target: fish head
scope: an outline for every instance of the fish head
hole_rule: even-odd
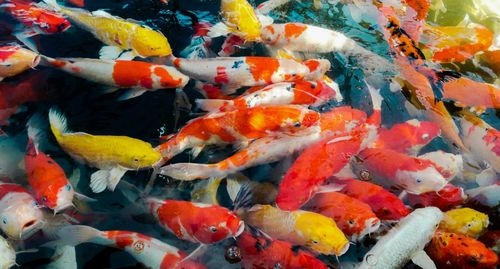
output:
[[[242,37],[247,41],[256,41],[260,40],[261,30],[262,26],[257,16],[253,7],[249,4],[247,0],[222,0],[221,3],[221,10],[222,16],[226,24],[231,31]]]
[[[24,197],[20,199],[15,199],[15,203],[11,203],[4,209],[0,211],[0,227],[5,234],[14,239],[19,240],[19,239],[23,240],[29,237],[41,229],[43,225],[42,218],[43,220],[43,212],[40,210],[39,205],[32,197]]]
[[[327,255],[334,255],[341,256],[349,249],[349,242],[342,231],[337,227],[333,219],[325,217],[319,214],[307,212],[303,212],[300,217],[297,218],[295,228],[306,240],[306,246],[316,252]]]
[[[488,215],[478,211],[470,208],[465,207],[463,208],[455,209],[447,211],[444,216],[441,226],[444,230],[451,232],[463,234],[467,236],[473,237],[477,237],[485,231],[489,224],[489,219]]]
[[[164,56],[168,56],[172,54],[172,50],[170,46],[169,42],[165,36],[161,33],[144,27],[137,27],[137,29],[135,32],[131,41],[131,46],[137,54],[143,57]]]
[[[71,25],[71,24],[67,19],[60,15],[52,12],[46,11],[42,12],[38,18],[40,22],[37,24],[40,29],[41,30],[46,33],[50,34],[59,33],[66,31]]]
[[[357,240],[359,241],[364,238],[364,236],[368,235],[375,232],[379,229],[381,223],[379,219],[376,217],[371,217],[373,218],[364,219],[364,222],[360,224],[357,225],[360,227],[355,230],[359,232],[354,233],[351,237],[353,240]]]
[[[275,25],[270,25],[263,28],[262,27],[261,34],[261,39],[265,44],[272,45],[276,45],[279,40],[280,40],[281,32],[282,31],[277,30]]]
[[[329,60],[325,59],[311,59],[303,62],[303,64],[307,66],[309,71],[307,75],[304,78],[304,80],[314,80],[321,79],[326,72],[331,69],[331,64]]]
[[[192,224],[197,227],[193,227],[193,237],[202,243],[209,244],[215,243],[228,238],[240,236],[244,229],[244,222],[234,214],[226,209],[221,207],[214,207],[207,208],[199,215],[200,220]]]
[[[134,169],[138,169],[142,168],[151,167],[157,164],[162,159],[161,155],[159,151],[153,149],[149,143],[134,143],[134,145],[128,148],[128,150],[123,152],[122,158],[123,166],[127,168]]]
[[[416,169],[412,168],[408,169],[403,168],[404,170],[401,169],[396,172],[396,177],[400,185],[409,193],[415,194],[419,194],[432,191],[436,192],[440,190],[445,187],[448,182],[443,177],[437,170],[434,166],[430,165],[425,165]]]
[[[55,206],[51,208],[55,211],[53,212],[57,213],[63,210],[72,206],[73,206],[73,200],[75,192],[71,184],[69,182],[58,189],[56,199]]]

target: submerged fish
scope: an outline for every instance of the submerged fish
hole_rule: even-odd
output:
[[[478,238],[481,234],[485,232],[489,224],[489,217],[485,214],[473,209],[469,208],[458,208],[460,209],[455,209],[445,212],[444,217],[441,223],[439,228],[444,231],[453,233],[462,234],[469,237]]]
[[[138,170],[152,167],[161,160],[161,156],[159,152],[155,151],[149,143],[137,139],[124,136],[95,135],[79,132],[75,133],[68,130],[66,119],[64,116],[52,108],[49,113],[50,126],[53,134],[60,146],[71,156],[78,161],[100,169],[92,174],[90,186],[94,192],[102,192],[107,188],[113,191],[122,177],[128,170]]]

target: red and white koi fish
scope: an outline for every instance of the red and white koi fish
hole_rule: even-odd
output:
[[[55,59],[43,57],[43,64],[52,67],[56,68],[76,76],[86,79],[109,86],[119,88],[132,88],[136,90],[131,93],[132,97],[137,96],[148,90],[155,90],[167,88],[182,88],[189,82],[189,78],[170,66],[158,65],[140,61],[112,60],[88,59],[87,58]]]
[[[390,129],[380,128],[378,132],[378,138],[368,147],[379,148],[385,148],[412,155],[416,155],[420,150],[423,147],[436,137],[440,135],[441,130],[437,125],[431,122],[413,119],[402,123],[395,124]]]
[[[245,148],[228,158],[217,163],[211,164],[185,163],[178,163],[166,166],[161,169],[160,173],[177,179],[190,180],[199,178],[216,177],[220,177],[258,165],[277,161],[303,149],[328,135],[341,134],[350,131],[366,121],[366,113],[349,107],[339,107],[321,115],[319,127],[309,128],[293,134],[287,133],[282,133],[264,137],[256,140],[251,143]]]
[[[245,86],[251,86],[266,85],[281,82],[291,82],[301,80],[308,80],[313,81],[321,78],[330,68],[330,61],[323,59],[313,59],[302,62],[286,59],[279,59],[268,57],[222,57],[209,59],[192,60],[177,58],[173,59],[173,65],[181,72],[194,79],[214,84],[221,85],[229,91]]]
[[[242,233],[244,228],[244,222],[237,217],[234,213],[223,207],[216,205],[205,204],[189,202],[190,201],[164,200],[150,198],[147,200],[150,211],[160,223],[162,227],[171,232],[180,239],[195,243],[208,244],[213,244],[228,238],[236,237]]]
[[[322,214],[333,219],[345,235],[352,241],[359,241],[364,238],[364,236],[377,231],[380,225],[380,221],[372,210],[367,204],[349,196],[338,192],[329,192],[327,193],[318,193],[305,205],[304,210],[306,210]]]
[[[378,185],[372,183],[354,179],[347,179],[345,180],[339,180],[335,182],[344,186],[340,192],[349,196],[357,199],[369,205],[380,220],[399,220],[410,213],[404,204],[397,196]]]
[[[241,109],[264,105],[306,104],[315,105],[319,105],[335,98],[336,94],[335,90],[331,88],[321,81],[312,82],[306,81],[299,81],[295,82],[286,82],[274,84],[265,87],[260,90],[246,94],[232,100],[202,99],[198,99],[196,102],[201,109],[207,111],[229,111],[235,109]]]
[[[211,114],[195,119],[189,122],[174,136],[170,140],[155,149],[161,151],[164,161],[167,161],[176,155],[189,148],[196,148],[200,151],[203,146],[211,144],[223,144],[249,142],[249,141],[271,135],[273,133],[288,133],[293,134],[305,129],[319,125],[319,113],[297,105],[285,105],[281,106],[262,106],[226,112]]]
[[[128,231],[101,231],[89,226],[79,225],[72,225],[61,228],[57,233],[59,240],[50,242],[45,246],[58,246],[65,245],[76,246],[83,243],[91,243],[116,248],[127,252],[138,261],[148,267],[153,268],[165,269],[198,268],[206,268],[205,266],[185,258],[188,256],[185,253],[175,247],[165,243],[157,239],[139,233]]]
[[[456,178],[460,178],[463,174],[464,164],[463,166],[464,161],[461,155],[457,155],[439,150],[437,151],[429,152],[417,157],[421,159],[426,159],[432,161],[437,169],[448,181],[450,181]]]
[[[492,169],[498,173],[500,172],[500,132],[478,117],[470,114],[464,114],[460,120],[460,124],[462,131],[462,136],[464,143],[477,161],[485,161],[489,163]]]
[[[0,229],[9,237],[16,240],[23,240],[28,238],[41,229],[44,224],[43,220],[44,216],[37,202],[26,189],[20,186],[21,185],[0,182],[0,214],[1,218],[0,223]]]
[[[19,74],[31,68],[35,68],[39,64],[40,60],[40,56],[32,51],[21,47],[16,45],[11,45],[7,46],[0,46],[0,81],[7,77],[11,77]]]
[[[368,173],[368,178],[373,179],[382,184],[389,187],[406,190],[408,193],[419,194],[432,191],[440,191],[447,183],[446,179],[438,171],[433,162],[425,159],[421,159],[413,157],[388,149],[377,149],[369,148],[360,152],[357,156],[354,164],[358,172],[362,175]]]
[[[328,267],[320,260],[306,251],[302,250],[295,250],[292,244],[285,241],[276,240],[263,237],[254,236],[247,232],[243,232],[237,239],[237,246],[239,247],[241,254],[241,266],[244,268],[278,268],[301,269],[327,269]]]
[[[34,1],[20,0],[7,0],[2,2],[0,6],[13,17],[28,28],[26,31],[15,34],[21,41],[29,44],[30,42],[26,42],[27,38],[39,34],[54,34],[66,31],[72,24],[62,15],[45,9],[39,6]]]
[[[467,197],[461,187],[457,187],[451,184],[448,184],[438,192],[428,192],[417,195],[409,193],[407,196],[409,203],[413,208],[428,207],[430,206],[437,207],[443,211],[447,211],[460,205],[464,204],[465,200]]]

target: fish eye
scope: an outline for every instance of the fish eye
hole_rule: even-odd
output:
[[[355,221],[354,220],[350,220],[347,222],[351,225],[354,225],[355,223]]]
[[[313,242],[313,244],[317,245],[319,242],[316,240],[311,241]]]
[[[296,124],[295,122],[293,126],[296,127],[300,127],[301,125],[301,123],[300,122],[296,122]]]
[[[421,178],[417,178],[416,181],[416,183],[422,183],[423,181]]]
[[[215,233],[216,231],[217,233],[217,228],[214,226],[210,226],[209,228],[211,232]]]
[[[37,201],[33,201],[32,204],[32,206],[36,206],[35,207],[39,205]]]
[[[274,264],[274,269],[281,269],[282,267],[281,263],[278,262]]]
[[[427,134],[423,134],[422,137],[422,139],[426,139],[429,138],[429,134],[425,133]]]
[[[71,185],[68,183],[66,186],[66,190],[69,190],[67,191],[71,190]]]
[[[46,196],[42,196],[41,200],[43,201],[41,202],[45,202],[43,203],[47,202],[47,197]]]
[[[473,224],[472,226],[472,223],[467,223],[466,227],[468,228],[472,228]]]
[[[3,224],[7,224],[8,222],[8,220],[6,216],[3,216],[2,219]]]
[[[132,160],[135,162],[139,162],[139,157],[138,159],[137,157]]]

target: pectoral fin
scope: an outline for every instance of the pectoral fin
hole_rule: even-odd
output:
[[[103,46],[99,52],[99,58],[105,60],[114,60],[118,58],[122,52],[123,50],[120,48],[116,46]]]
[[[107,186],[109,190],[114,191],[119,182],[125,173],[126,173],[127,169],[118,166],[110,170],[110,178],[108,179]]]
[[[433,261],[432,260],[426,253],[425,251],[421,250],[414,254],[412,258],[412,262],[418,266],[424,269],[435,269],[437,268]]]

